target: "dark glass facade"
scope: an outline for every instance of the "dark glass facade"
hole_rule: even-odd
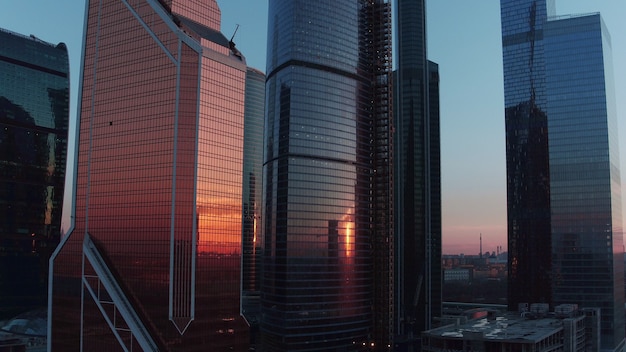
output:
[[[552,216],[553,304],[574,302],[589,307],[601,307],[601,349],[606,350],[622,350],[624,346],[624,286],[622,213],[616,113],[610,37],[599,14],[547,21],[545,28],[546,80],[550,162],[550,193]]]
[[[440,164],[439,97],[439,84],[438,65],[427,60],[426,43],[426,17],[425,1],[414,1],[398,0],[396,9],[397,17],[397,55],[398,65],[395,74],[395,91],[394,121],[395,129],[394,162],[395,266],[395,319],[397,343],[411,345],[416,348],[414,341],[422,331],[430,329],[434,317],[441,316],[441,197]]]
[[[370,350],[381,351],[388,351],[393,348],[393,341],[395,329],[394,320],[395,313],[394,308],[395,261],[394,252],[395,248],[394,227],[394,192],[393,188],[394,174],[393,104],[392,40],[391,10],[390,1],[370,1],[366,9],[367,28],[366,41],[370,46],[365,46],[362,55],[368,61],[371,98],[369,107],[373,121],[373,129],[370,129],[370,147],[373,153],[370,162],[373,167],[371,183],[372,190],[371,207],[373,214],[370,218],[372,222],[372,285],[373,291],[372,318],[373,322],[370,346]]]
[[[374,341],[378,328],[388,329],[391,297],[390,252],[392,248],[391,228],[391,152],[390,69],[391,59],[389,2],[385,1],[341,1],[271,0],[269,6],[264,173],[264,243],[261,306],[261,335],[263,351],[324,351],[357,350],[366,345],[390,348],[389,341]],[[374,279],[378,268],[385,280]]]
[[[59,241],[65,178],[69,108],[69,63],[67,49],[63,42],[57,45],[44,42],[33,36],[28,37],[0,29],[0,288],[0,319],[5,319],[31,309],[46,307],[47,301],[48,259]]]
[[[624,276],[621,195],[614,89],[609,35],[599,15],[555,17],[553,2],[501,0],[502,17],[507,155],[509,270],[509,309],[518,310],[518,304],[544,302],[554,305],[572,303],[584,307],[601,309],[601,349],[611,351],[624,349]]]
[[[52,291],[49,308],[49,351],[107,351],[130,350],[194,351],[248,351],[248,328],[240,314],[243,162],[245,61],[219,31],[219,9],[215,1],[171,0],[94,1],[87,2],[80,97],[74,208],[72,231],[61,240],[52,260]]]
[[[548,14],[546,1],[526,0],[501,0],[501,12],[504,78],[506,146],[508,247],[508,305],[510,310],[517,311],[519,303],[551,303],[550,198],[548,144],[548,127],[546,111],[545,67],[544,44],[544,27]]]
[[[258,70],[248,67],[246,74],[244,124],[243,179],[242,199],[243,203],[243,230],[242,244],[243,248],[242,267],[242,307],[244,316],[250,325],[258,327],[259,317],[259,303],[261,272],[261,258],[263,238],[261,234],[262,204],[263,137],[264,118],[265,108],[265,74]]]

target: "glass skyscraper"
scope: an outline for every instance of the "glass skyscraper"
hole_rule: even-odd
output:
[[[259,303],[261,271],[261,257],[263,240],[261,232],[263,150],[263,135],[265,104],[265,74],[255,68],[248,68],[246,74],[244,124],[243,163],[243,224],[242,229],[243,233],[242,242],[243,249],[242,258],[242,306],[244,316],[250,325],[258,329],[260,303]]]
[[[601,346],[603,350],[622,350],[624,346],[624,287],[622,211],[616,112],[610,36],[599,14],[582,16],[568,16],[548,21],[545,25],[546,84],[549,140],[552,247],[553,302],[557,304],[574,302],[589,307],[601,307]]]
[[[546,104],[544,41],[544,25],[547,20],[548,8],[546,0],[501,0],[501,11],[505,104],[508,239],[508,305],[510,310],[517,311],[519,303],[551,303],[551,275],[550,210],[548,136]]]
[[[397,69],[394,76],[394,96],[395,100],[394,111],[395,142],[394,147],[394,177],[395,285],[395,321],[397,342],[414,345],[421,332],[431,328],[433,318],[441,315],[441,291],[442,287],[441,264],[441,197],[440,164],[439,99],[439,82],[438,65],[427,60],[426,27],[426,12],[425,1],[398,0],[396,9],[397,27]]]
[[[269,9],[264,172],[264,242],[260,332],[263,351],[323,351],[356,350],[366,345],[384,349],[390,348],[390,315],[392,311],[393,277],[391,259],[393,246],[391,208],[392,147],[390,102],[391,36],[390,2],[382,0],[360,0],[348,1],[270,0]]]
[[[49,351],[101,351],[136,350],[185,351],[248,351],[248,328],[240,314],[242,231],[242,210],[245,60],[231,42],[220,33],[220,12],[215,0],[100,0],[87,1],[79,107],[79,119],[72,230],[62,240],[53,257],[49,317]]]
[[[610,37],[599,15],[554,17],[554,3],[543,1],[517,1],[501,0],[504,59],[509,231],[509,307],[516,310],[519,303],[545,302],[554,305],[569,303],[591,308],[600,308],[601,348],[607,351],[621,351],[624,346],[624,277],[620,179],[614,91]]]
[[[0,320],[31,309],[45,307],[47,303],[48,259],[59,241],[66,165],[69,107],[69,64],[67,48],[64,43],[54,44],[45,42],[33,36],[26,36],[0,29],[0,116]]]

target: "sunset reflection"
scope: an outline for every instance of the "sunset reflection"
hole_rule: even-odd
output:
[[[352,257],[354,253],[354,222],[351,208],[349,211],[342,219],[340,228],[344,229],[343,230],[344,244],[344,255],[347,257]]]
[[[198,248],[198,253],[240,254],[241,247],[241,203],[231,199],[222,199],[222,200],[200,206],[197,207],[198,227],[198,237],[199,241]]]
[[[52,351],[71,351],[148,350],[138,346],[137,341],[154,337],[158,346],[149,350],[203,351],[208,350],[247,350],[248,336],[246,324],[240,316],[242,199],[243,111],[246,67],[245,59],[231,51],[228,40],[220,32],[219,9],[215,0],[172,0],[150,3],[142,0],[116,1],[90,1],[87,12],[78,132],[74,228],[54,258],[51,321]],[[151,333],[133,331],[120,339],[108,333],[110,320],[128,325],[118,310],[136,311]],[[99,297],[84,294],[86,288],[101,287],[104,279],[121,286],[114,301],[106,303],[111,310],[100,309]],[[89,252],[93,258],[84,259],[82,243],[85,233],[93,240]],[[102,274],[102,266],[109,268],[112,274]]]
[[[257,241],[257,220],[256,216],[253,220],[253,243],[256,243]]]

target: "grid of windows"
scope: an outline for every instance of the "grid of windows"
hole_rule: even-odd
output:
[[[154,12],[155,1],[89,1],[79,131],[75,221],[73,232],[66,237],[55,258],[51,315],[52,329],[50,336],[52,350],[77,350],[79,345],[90,351],[119,350],[119,344],[103,317],[108,311],[101,311],[88,293],[81,298],[81,265],[83,237],[87,232],[100,249],[115,279],[161,351],[247,350],[247,328],[239,313],[241,250],[243,105],[244,101],[245,66],[239,58],[214,52],[199,45],[200,34],[187,35],[191,29],[176,29],[171,19]],[[126,332],[119,334],[125,346],[138,347],[135,339]],[[94,268],[85,263],[85,275],[96,276]],[[212,29],[197,25],[204,35]]]
[[[28,37],[0,29],[0,133],[0,319],[9,318],[25,311],[46,306],[47,296],[48,258],[59,240],[64,189],[68,131],[69,103],[68,54],[64,44],[55,45],[43,42],[33,36]]]
[[[623,343],[624,336],[624,307],[623,280],[621,197],[617,162],[617,140],[608,134],[617,122],[610,98],[613,87],[605,78],[611,71],[604,59],[611,55],[606,32],[599,14],[547,22],[545,28],[546,78],[546,88],[550,93],[547,98],[547,106],[549,114],[548,125],[550,133],[550,169],[551,191],[554,303],[583,302],[586,307],[601,307],[601,321],[602,349],[613,349]]]
[[[188,18],[215,31],[220,31],[221,23],[221,13],[216,0],[165,0],[171,4],[171,10],[172,12]]]
[[[586,307],[601,307],[602,349],[613,350],[624,344],[624,282],[620,179],[618,166],[615,106],[611,63],[610,40],[599,15],[547,19],[546,12],[554,10],[553,3],[544,1],[523,1],[501,0],[502,13],[507,147],[509,265],[509,309],[516,309],[518,303],[547,302],[554,304],[573,303]]]
[[[441,315],[441,197],[440,174],[439,91],[438,65],[427,60],[426,45],[425,1],[400,0],[396,10],[398,21],[398,68],[395,74],[395,89],[394,124],[395,130],[394,191],[395,195],[394,222],[396,257],[396,292],[395,296],[396,312],[395,319],[397,340],[410,340],[421,332],[430,328],[434,318]]]
[[[248,68],[246,75],[245,110],[244,119],[244,152],[242,200],[243,204],[243,225],[242,292],[242,312],[250,324],[258,325],[259,319],[259,305],[261,265],[261,256],[263,245],[263,236],[261,235],[262,205],[263,134],[265,106],[265,74],[253,68]]]
[[[353,74],[357,72],[359,57],[359,34],[358,30],[359,2],[355,1],[347,2],[331,2],[326,0],[321,2],[311,2],[295,1],[291,3],[269,3],[271,13],[269,25],[268,48],[272,48],[273,52],[268,54],[268,62],[267,71],[269,76],[278,66],[290,60],[299,60],[345,71]],[[281,45],[281,43],[289,43],[289,45]]]
[[[349,346],[355,338],[362,339],[366,334],[368,319],[369,303],[366,298],[368,267],[363,261],[368,252],[367,224],[355,224],[357,181],[356,148],[329,148],[333,140],[337,144],[346,143],[335,135],[343,135],[354,140],[356,130],[350,135],[337,130],[324,134],[334,125],[355,124],[357,112],[353,102],[351,114],[346,113],[347,106],[334,110],[332,116],[317,112],[315,100],[334,97],[305,78],[316,74],[315,70],[297,66],[275,74],[268,84],[271,88],[277,80],[299,82],[291,87],[279,86],[276,92],[268,88],[269,110],[278,107],[278,116],[270,115],[268,125],[276,123],[282,125],[277,135],[269,132],[267,148],[278,150],[276,158],[266,159],[266,194],[265,240],[262,303],[264,343],[276,350],[298,350],[309,344],[315,351],[337,346],[324,341],[335,339],[339,345]],[[357,100],[354,81],[346,79],[340,89],[353,89],[352,102]],[[345,293],[361,294],[359,301],[349,300]],[[316,127],[318,116],[326,119],[324,129]],[[363,238],[357,238],[356,228],[362,229]],[[279,336],[292,337],[285,343],[281,343]],[[348,311],[348,304],[359,304],[355,309]],[[271,102],[276,95],[281,96],[276,103]],[[327,89],[337,89],[337,82]],[[361,186],[361,192],[367,192],[367,187]],[[336,75],[321,71],[320,75]],[[306,96],[319,97],[307,101]]]
[[[372,306],[374,258],[372,252],[374,245],[375,210],[389,204],[377,204],[374,199],[388,202],[389,193],[374,194],[376,190],[384,191],[381,174],[388,175],[390,164],[388,138],[389,124],[388,67],[380,67],[391,55],[386,50],[381,40],[372,33],[385,27],[390,17],[376,23],[372,14],[377,6],[390,16],[386,1],[357,1],[351,2],[290,0],[269,2],[268,77],[266,87],[266,108],[264,174],[264,240],[260,332],[264,350],[281,351],[324,351],[351,350],[372,338]],[[373,186],[380,181],[379,190]]]
[[[551,286],[550,275],[551,269],[550,226],[549,172],[548,161],[548,133],[546,106],[544,43],[544,24],[548,15],[545,1],[528,0],[524,1],[508,0],[501,0],[505,107],[507,187],[508,244],[509,258],[508,306],[510,310],[517,311],[520,303],[550,302]]]

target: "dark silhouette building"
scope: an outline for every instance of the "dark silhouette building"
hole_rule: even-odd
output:
[[[394,146],[394,179],[395,281],[394,310],[397,341],[418,348],[416,340],[422,331],[430,329],[434,317],[441,316],[441,290],[442,284],[441,251],[441,197],[440,164],[439,97],[439,82],[438,65],[427,60],[425,1],[398,0],[396,10],[397,16],[397,69],[395,73],[394,92],[395,103],[394,110],[395,139]]]
[[[79,105],[79,125],[76,145],[77,161],[74,172],[75,203],[72,211],[73,225],[53,255],[49,314],[48,351],[116,351],[120,350],[169,351],[249,351],[248,327],[241,315],[242,189],[243,179],[244,99],[247,66],[242,55],[220,32],[220,11],[215,0],[171,0],[97,1],[87,1]]]
[[[503,1],[501,3],[505,103],[507,186],[508,246],[509,258],[508,304],[510,310],[517,310],[520,303],[550,303],[551,298],[550,185],[548,142],[548,129],[546,112],[545,63],[543,39],[544,27],[548,14],[545,1]]]
[[[587,308],[600,308],[601,349],[609,352],[624,349],[624,280],[620,174],[619,170],[615,104],[610,37],[599,14],[580,16],[555,16],[554,1],[538,0],[501,0],[505,95],[505,111],[507,154],[509,282],[508,307],[513,310],[530,303],[575,304]]]
[[[68,130],[69,104],[69,64],[67,48],[63,43],[55,44],[47,43],[33,36],[26,36],[0,29],[0,116],[0,319],[5,319],[32,309],[45,307],[47,303],[48,261],[60,238],[62,207],[64,191]]]

